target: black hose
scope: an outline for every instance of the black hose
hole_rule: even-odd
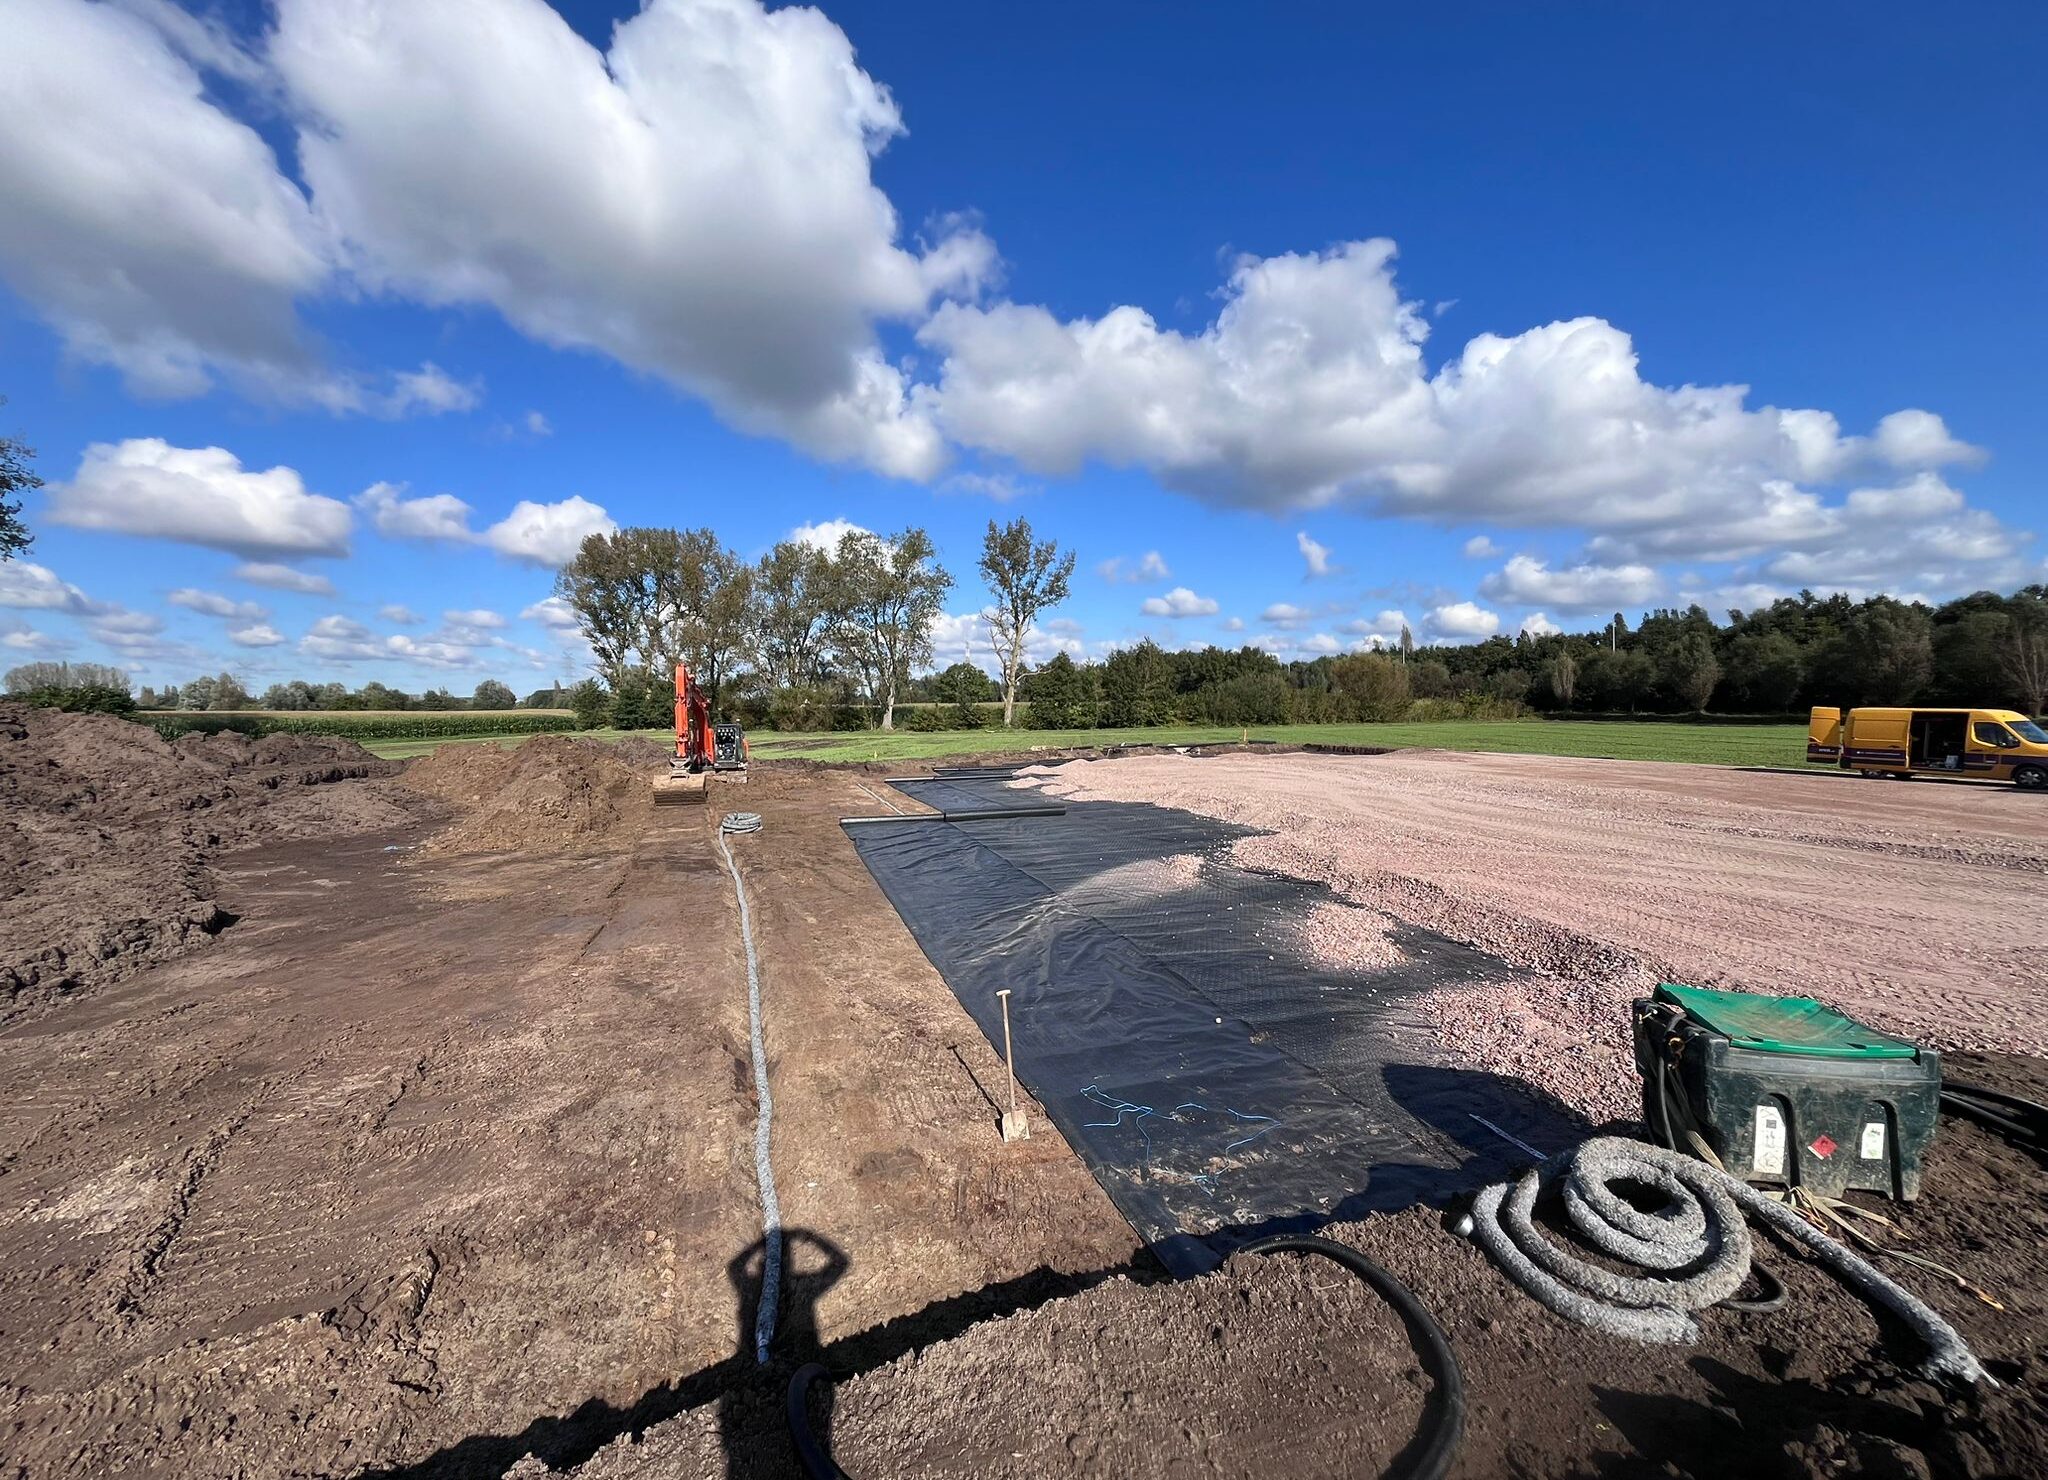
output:
[[[851,1480],[816,1438],[811,1428],[808,1410],[808,1392],[814,1381],[827,1375],[825,1367],[812,1361],[803,1365],[792,1376],[786,1394],[786,1422],[792,1443],[807,1480]]]
[[[1423,1427],[1388,1474],[1404,1480],[1439,1480],[1447,1473],[1464,1432],[1466,1404],[1462,1372],[1444,1331],[1407,1286],[1358,1250],[1324,1237],[1282,1234],[1255,1240],[1235,1252],[1265,1254],[1291,1251],[1318,1254],[1351,1270],[1400,1315],[1412,1344],[1433,1382],[1433,1393],[1425,1409]]]
[[[1752,1314],[1773,1313],[1785,1305],[1786,1293],[1782,1282],[1766,1267],[1752,1259],[1750,1273],[1761,1288],[1755,1297],[1730,1297],[1717,1303],[1719,1307]]]
[[[1415,1457],[1387,1472],[1398,1480],[1439,1480],[1446,1474],[1463,1435],[1466,1407],[1462,1372],[1445,1333],[1412,1292],[1394,1276],[1353,1247],[1316,1236],[1274,1235],[1247,1244],[1234,1252],[1268,1254],[1291,1251],[1319,1254],[1346,1267],[1377,1292],[1399,1315],[1433,1385],[1422,1428],[1408,1448]],[[815,1362],[800,1367],[790,1379],[786,1399],[786,1420],[792,1443],[807,1480],[852,1480],[818,1442],[809,1422],[808,1399],[809,1388],[827,1372]]]
[[[2001,1091],[1951,1080],[1944,1085],[1940,1097],[1941,1108],[2004,1135],[2008,1139],[2037,1153],[2048,1153],[2048,1106]]]
[[[841,824],[986,821],[1013,818],[1028,818],[1062,816],[1067,810],[1062,804],[904,814],[884,816],[846,817],[839,819]]]

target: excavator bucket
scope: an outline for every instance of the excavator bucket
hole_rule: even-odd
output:
[[[658,778],[653,782],[653,800],[655,806],[701,806],[705,803],[706,773],[681,772]]]

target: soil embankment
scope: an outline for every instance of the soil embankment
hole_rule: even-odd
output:
[[[165,741],[151,728],[121,719],[0,703],[0,1018],[65,995],[89,990],[217,937],[238,915],[212,863],[228,852],[268,841],[314,837],[336,838],[403,825],[414,810],[387,791],[334,784],[393,774],[399,768],[343,738],[275,735],[257,741],[233,732]]]

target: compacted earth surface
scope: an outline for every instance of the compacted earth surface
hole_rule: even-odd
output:
[[[20,960],[73,959],[102,896],[124,916],[154,922],[204,905],[232,919],[214,931],[150,932],[129,958],[12,996],[0,1052],[0,1475],[493,1475],[530,1453],[565,1463],[722,1387],[750,1339],[761,1239],[745,975],[734,897],[712,830],[725,805],[764,811],[768,826],[735,842],[764,964],[780,1202],[791,1231],[790,1340],[836,1340],[919,1315],[873,1347],[888,1356],[1130,1263],[1137,1241],[1055,1133],[1006,1149],[993,1131],[1000,1065],[847,847],[835,819],[873,807],[848,772],[763,766],[747,785],[714,784],[709,808],[652,808],[647,787],[661,754],[544,737],[516,750],[451,746],[394,777],[388,764],[298,792],[212,758],[248,743],[162,743],[140,726],[89,716],[93,755],[39,713],[0,753],[12,773],[64,779],[6,795],[10,847],[45,850],[64,870],[56,882],[9,868],[0,932]],[[218,822],[261,800],[293,826],[224,832]],[[121,886],[129,871],[176,882],[136,902]],[[201,802],[185,806],[168,788],[191,773]],[[194,841],[196,813],[220,839]]]
[[[517,750],[451,745],[400,770],[339,741],[163,741],[125,721],[0,710],[0,941],[0,1476],[757,1476],[798,1473],[783,1411],[790,1373],[815,1359],[810,1429],[854,1476],[1374,1474],[1409,1443],[1433,1393],[1399,1323],[1343,1269],[1317,1258],[1244,1256],[1202,1281],[1167,1282],[1036,1106],[1029,1142],[998,1140],[1001,1064],[863,869],[837,819],[909,804],[871,771],[781,761],[709,787],[706,807],[652,807],[661,748],[541,737]],[[1994,791],[1514,758],[1235,758],[1073,765],[1039,786],[1165,802],[1268,830],[1235,846],[1249,861],[1331,883],[1350,904],[1309,911],[1293,948],[1373,967],[1403,921],[1473,940],[1527,968],[1518,1002],[1435,1005],[1456,1051],[1538,1080],[1556,1055],[1526,1050],[1537,1024],[1579,1035],[1581,1101],[1608,1072],[1604,1014],[1655,976],[1814,992],[1951,1048],[1951,1072],[2040,1098],[2048,1091],[2021,969],[2041,956],[2040,802]],[[1886,1266],[1961,1328],[2003,1385],[1966,1399],[1917,1379],[1914,1340],[1805,1260],[1762,1241],[1788,1297],[1777,1313],[1705,1312],[1697,1346],[1648,1349],[1565,1325],[1510,1288],[1434,1207],[1332,1228],[1416,1289],[1462,1358],[1470,1412],[1458,1475],[2017,1475],[2043,1472],[2048,1344],[2048,1168],[1985,1131],[1943,1121],[1921,1198],[1882,1237],[1965,1276]],[[730,839],[760,950],[776,1181],[789,1240],[779,1330],[767,1366],[753,1357],[762,1250],[744,953],[717,817],[758,811],[763,830]]]

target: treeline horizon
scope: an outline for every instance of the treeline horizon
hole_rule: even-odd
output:
[[[2036,583],[2006,595],[1983,590],[1936,606],[1889,597],[1801,594],[1716,621],[1702,606],[1651,610],[1632,626],[1621,612],[1593,629],[1417,645],[1408,627],[1372,640],[1372,650],[1285,659],[1258,645],[1166,649],[1150,637],[1079,663],[1064,650],[1033,665],[1030,651],[1047,643],[1039,622],[1068,598],[1075,557],[1019,520],[988,524],[978,570],[994,601],[977,615],[995,673],[964,660],[934,671],[934,632],[953,584],[925,530],[847,531],[832,550],[790,539],[750,564],[707,530],[631,528],[590,536],[556,579],[556,596],[575,616],[594,657],[595,677],[518,696],[500,680],[485,679],[466,700],[442,688],[417,696],[381,683],[283,681],[255,695],[230,671],[132,695],[126,673],[92,664],[26,664],[5,675],[9,694],[44,692],[70,707],[305,711],[571,708],[586,727],[664,728],[671,720],[673,662],[688,661],[721,717],[781,730],[891,728],[900,703],[919,728],[980,727],[998,704],[1002,722],[1043,728],[1130,727],[1182,722],[1233,725],[1582,713],[1795,715],[1814,705],[1925,704],[2007,708],[2033,715],[2048,707],[2048,588]]]
[[[2038,715],[2048,702],[2048,589],[2034,585],[2006,597],[1984,591],[1938,606],[1805,593],[1716,624],[1702,608],[1652,611],[1632,628],[1620,614],[1596,629],[1457,644],[1404,645],[1398,633],[1384,651],[1284,660],[1255,645],[1169,650],[1147,640],[1080,664],[1064,653],[1019,673],[1018,698],[1031,728],[1129,727],[1179,722],[1239,725],[1550,713],[1796,716],[1815,704],[1917,703],[2008,708]],[[467,700],[440,688],[417,696],[372,681],[356,689],[293,679],[253,696],[227,673],[137,695],[142,709],[319,711],[573,709],[590,727],[663,728],[670,722],[669,677],[628,666],[618,687],[592,680],[515,695],[508,685],[486,679]],[[724,711],[754,727],[797,730],[866,728],[877,723],[876,707],[848,675],[809,685],[769,685],[759,669],[744,669],[727,678]],[[1001,700],[1000,683],[977,664],[957,662],[910,679],[897,696],[918,728],[981,727]],[[96,685],[128,692],[127,674],[98,665],[28,664],[7,673],[7,691]]]

